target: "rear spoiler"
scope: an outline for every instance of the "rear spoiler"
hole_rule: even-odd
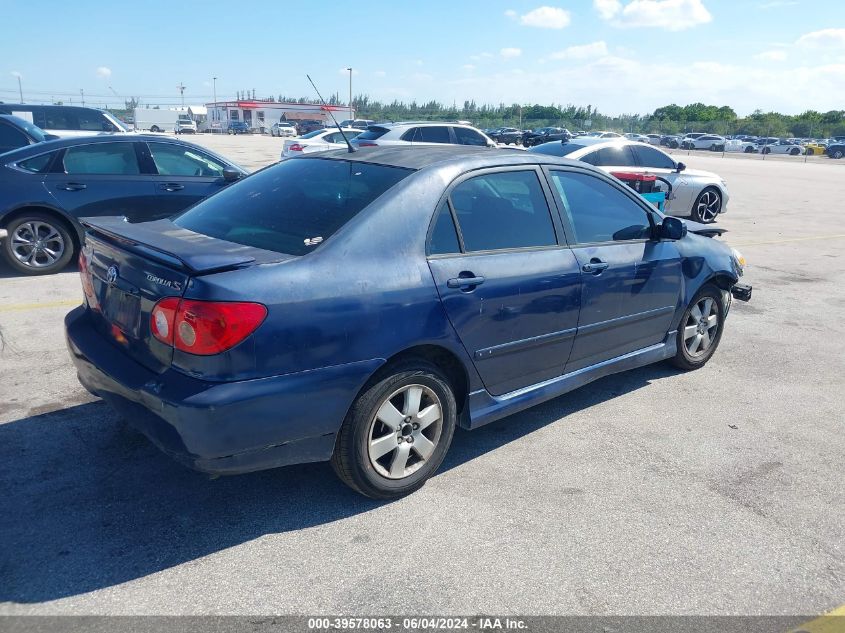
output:
[[[144,255],[171,266],[180,267],[193,274],[207,274],[239,267],[256,261],[255,248],[232,243],[187,230],[177,226],[167,219],[150,222],[136,223],[127,222],[123,217],[80,218],[80,223],[94,236],[104,236]]]

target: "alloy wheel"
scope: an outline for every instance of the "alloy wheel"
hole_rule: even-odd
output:
[[[443,427],[443,410],[440,400],[433,390],[426,386],[418,384],[412,384],[403,387],[384,399],[371,422],[367,436],[369,461],[377,473],[389,479],[403,479],[420,469],[433,455],[440,439]]]
[[[32,220],[19,225],[8,239],[11,241],[10,245],[12,254],[18,262],[25,266],[38,269],[45,268],[55,265],[63,256],[66,246],[65,241],[58,229],[52,225],[45,222]]]
[[[713,343],[718,332],[719,321],[718,304],[710,297],[704,297],[689,311],[684,328],[684,343],[688,355],[692,358],[697,358],[705,355]]]
[[[721,208],[721,196],[715,191],[710,189],[702,193],[698,201],[696,211],[698,216],[702,222],[712,222],[719,215]]]

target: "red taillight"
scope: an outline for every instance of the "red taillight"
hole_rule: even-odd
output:
[[[305,146],[298,144],[300,143],[295,143],[288,147],[289,151],[303,151],[304,147]]]
[[[374,142],[370,141],[357,141],[357,145],[360,147],[374,147],[378,146],[378,144]]]
[[[181,351],[197,355],[211,355],[221,353],[235,346],[255,331],[267,315],[267,308],[261,304],[245,302],[221,302],[201,301],[169,297],[158,302],[151,313],[150,326],[153,336],[164,343],[172,346]]]
[[[78,260],[78,265],[83,291],[88,303],[89,307],[95,310],[98,310],[98,304],[94,290],[93,285],[88,267],[87,260],[84,252],[80,250],[80,254]]]

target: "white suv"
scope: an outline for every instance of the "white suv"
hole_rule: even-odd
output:
[[[489,137],[472,126],[463,124],[442,122],[402,122],[395,123],[370,125],[367,129],[350,142],[356,147],[366,147],[390,145],[406,145],[410,143],[416,145],[427,145],[446,144],[496,147],[496,143]]]
[[[183,134],[187,133],[192,134],[197,134],[197,127],[195,122],[187,115],[180,115],[174,125],[174,130],[175,134]]]

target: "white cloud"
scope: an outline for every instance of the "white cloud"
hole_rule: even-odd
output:
[[[562,29],[570,25],[571,19],[571,13],[561,8],[546,6],[542,6],[520,16],[519,20],[522,25],[539,28],[558,29]]]
[[[567,48],[549,55],[548,58],[554,60],[576,59],[579,60],[601,57],[608,55],[608,49],[605,41],[599,41],[588,44],[573,46]]]
[[[797,0],[773,0],[768,2],[764,2],[757,5],[758,9],[768,9],[777,8],[796,5],[798,4]]]
[[[96,73],[98,77],[105,79],[111,78],[112,72],[110,68],[103,66],[101,66],[96,69]]]
[[[515,19],[518,15],[518,14],[515,10],[509,9],[504,12],[505,16],[511,19]]]
[[[841,48],[845,49],[845,28],[830,28],[808,33],[802,36],[797,40],[796,44],[805,48],[820,49],[837,49]]]
[[[501,48],[500,53],[501,57],[506,59],[510,59],[518,57],[522,54],[522,50],[519,48],[511,47]]]
[[[713,21],[712,16],[703,4],[703,0],[632,0],[622,8],[619,2],[613,3],[603,0],[595,0],[594,5],[603,19],[608,20],[615,26],[623,28],[645,28],[649,27],[660,28],[671,31],[680,31]]]
[[[472,71],[476,69],[476,66],[472,64],[466,64],[462,66],[462,69],[466,71]]]
[[[493,54],[492,54],[488,52],[483,52],[475,55],[471,55],[470,58],[473,61],[480,61],[484,59],[488,59],[493,57]]]
[[[601,19],[609,20],[616,16],[621,11],[622,7],[620,0],[594,0],[594,9],[598,12]]]
[[[377,77],[385,77],[387,73],[383,70],[379,70],[372,73]]]
[[[12,71],[10,74],[15,77],[17,78],[21,78],[24,76],[18,71]]]
[[[754,56],[755,59],[763,61],[785,61],[788,56],[786,52],[782,50],[768,50],[755,55]]]

